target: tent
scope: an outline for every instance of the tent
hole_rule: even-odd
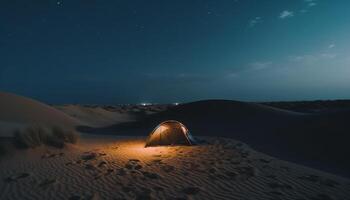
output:
[[[161,123],[152,131],[147,140],[146,143],[145,147],[155,146],[170,145],[193,145],[195,141],[191,135],[186,127],[181,123],[177,121],[173,120],[169,120]]]

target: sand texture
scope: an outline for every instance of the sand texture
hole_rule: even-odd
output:
[[[72,128],[80,124],[79,121],[56,109],[50,106],[32,99],[15,95],[13,94],[0,92],[0,137],[8,136],[12,135],[14,130],[16,129],[25,127],[30,124],[42,124],[48,126],[59,126],[67,128]]]
[[[0,159],[0,199],[142,199],[261,199],[305,199],[315,200],[348,199],[350,195],[350,180],[276,159],[255,151],[241,142],[227,139],[211,138],[204,138],[205,144],[194,146],[155,147],[144,149],[144,139],[120,139],[114,137],[84,136],[79,145],[70,145],[63,149],[58,149],[43,147],[27,150],[19,150]]]

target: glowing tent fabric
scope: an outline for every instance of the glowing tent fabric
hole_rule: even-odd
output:
[[[177,121],[173,120],[169,120],[161,123],[152,131],[147,140],[146,143],[145,147],[155,146],[172,145],[192,145],[194,144],[194,140],[192,136],[190,134],[187,128],[181,123]]]

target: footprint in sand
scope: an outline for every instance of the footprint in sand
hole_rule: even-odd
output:
[[[116,150],[120,147],[117,146],[113,146],[115,147],[111,147],[111,149]]]
[[[141,170],[139,169],[143,168],[141,164],[138,164],[140,161],[136,159],[130,159],[126,165],[125,163],[125,168],[129,170]]]
[[[187,195],[195,195],[199,193],[200,192],[200,188],[196,187],[188,187],[183,189],[183,193],[185,193]]]
[[[8,177],[3,180],[6,182],[13,182],[18,180],[21,179],[29,177],[31,175],[28,173],[22,173]]]
[[[135,170],[139,170],[143,168],[142,166],[138,164],[138,166],[137,164],[134,168]]]
[[[112,168],[108,169],[107,170],[105,174],[106,175],[108,175],[112,173],[113,171],[114,173],[114,169],[110,169]]]
[[[106,156],[108,154],[101,152],[103,153],[99,153],[99,156]]]
[[[43,159],[50,158],[53,158],[59,155],[60,154],[50,153],[46,153],[40,157]]]
[[[100,168],[106,166],[107,164],[107,162],[103,161],[102,161],[98,164],[98,168],[99,166]]]
[[[99,179],[104,175],[100,174],[96,174],[94,177],[95,180]]]
[[[126,165],[125,163],[125,168],[129,170],[132,170],[134,166],[132,164],[128,163]]]
[[[81,155],[81,159],[85,161],[89,160],[93,160],[93,159],[97,158],[98,154],[94,152],[86,152]]]
[[[160,177],[158,174],[149,172],[142,172],[143,176],[150,179],[159,179]]]
[[[89,163],[85,165],[85,169],[90,170],[96,170],[97,169],[95,165]]]
[[[251,166],[243,166],[245,167],[241,167],[237,168],[239,176],[243,177],[247,179],[249,179],[249,178],[257,176],[258,172],[257,169]]]
[[[122,168],[117,171],[117,175],[122,176],[126,175],[126,170],[123,168]]]
[[[74,165],[76,163],[74,161],[71,161],[64,164],[67,166]]]
[[[185,168],[186,168],[191,171],[196,171],[197,170],[198,171],[200,167],[200,165],[196,163],[188,162],[184,162],[184,164]]]
[[[164,172],[169,173],[175,170],[175,167],[170,165],[165,165],[160,168],[164,171]]]
[[[154,159],[156,160],[152,160],[152,164],[162,164],[162,159]]]
[[[57,183],[57,180],[54,178],[51,179],[47,178],[48,179],[44,179],[41,183],[40,181],[39,187],[46,188],[52,185]]]

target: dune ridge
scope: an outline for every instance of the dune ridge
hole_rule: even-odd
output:
[[[30,124],[38,124],[48,126],[59,126],[67,128],[72,128],[82,124],[77,120],[72,118],[66,114],[50,106],[35,100],[28,98],[9,93],[0,92],[0,137],[7,137],[12,136],[14,130],[19,128],[20,129]]]

